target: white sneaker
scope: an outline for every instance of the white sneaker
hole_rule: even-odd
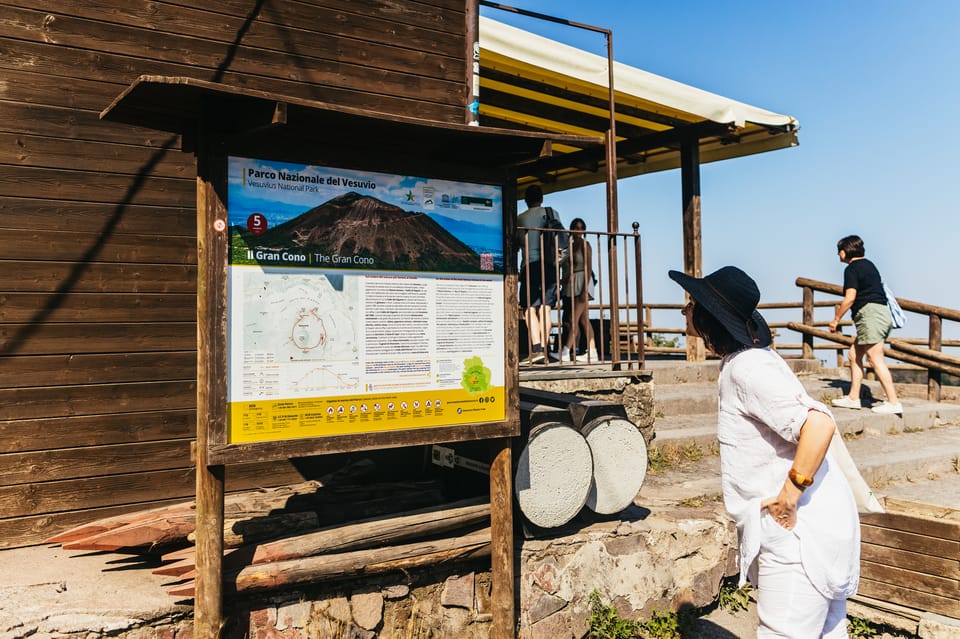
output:
[[[855,400],[845,396],[844,397],[831,400],[831,405],[833,406],[852,409],[858,409],[862,408],[862,402],[859,400]]]
[[[590,349],[587,355],[591,363],[594,363],[599,361],[598,352],[594,349]]]
[[[872,407],[871,410],[876,413],[887,414],[898,414],[902,415],[903,411],[901,403],[892,404],[885,401]]]
[[[566,347],[563,347],[558,360],[562,363],[571,363],[572,361],[570,350]]]

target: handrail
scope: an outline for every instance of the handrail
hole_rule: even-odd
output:
[[[803,290],[802,302],[765,302],[758,305],[759,310],[802,309],[802,322],[768,322],[775,336],[774,347],[781,351],[801,350],[800,358],[814,359],[814,351],[820,350],[837,351],[838,367],[843,365],[844,354],[853,341],[854,337],[819,329],[827,326],[830,322],[814,320],[814,308],[837,307],[839,299],[814,300],[814,292],[842,297],[842,286],[802,277],[798,277],[795,284]],[[884,356],[927,370],[927,397],[933,401],[940,401],[942,373],[960,376],[960,357],[943,353],[943,347],[960,348],[960,339],[942,339],[942,320],[960,321],[960,310],[897,297],[898,304],[906,311],[929,317],[928,335],[924,337],[888,337]],[[685,349],[653,346],[655,334],[682,334],[685,329],[670,327],[654,327],[652,311],[680,310],[683,305],[676,303],[652,303],[643,305],[645,319],[643,333],[647,352],[675,355],[685,355]],[[777,339],[777,329],[786,329],[800,334],[803,340],[801,344],[785,344]],[[840,327],[852,326],[851,320],[840,321]],[[824,340],[828,344],[814,342],[814,338]]]
[[[897,297],[897,302],[906,311],[928,316],[929,322],[927,350],[907,346],[901,341],[898,348],[895,339],[889,342],[894,348],[885,350],[886,356],[927,368],[928,400],[939,401],[941,393],[942,372],[957,374],[947,368],[955,368],[945,363],[939,355],[943,347],[942,332],[942,320],[960,321],[960,311]],[[813,324],[813,293],[817,291],[839,296],[843,295],[843,288],[835,284],[799,277],[795,281],[797,286],[802,288],[804,304],[803,315],[803,324],[809,326]],[[812,348],[813,334],[804,331],[804,357]]]
[[[904,310],[926,315],[934,314],[939,316],[943,319],[960,322],[960,310],[928,304],[908,299],[897,297],[897,301]],[[843,297],[843,292],[842,287],[837,285],[802,277],[798,277],[795,282],[798,287],[809,287],[818,291],[834,294]]]
[[[960,365],[953,365],[944,361],[931,361],[929,356],[921,353],[897,352],[896,340],[891,340],[891,348],[884,348],[885,356],[897,359],[923,367],[936,369],[954,375],[960,375]],[[817,330],[803,324],[788,321],[787,326],[792,330],[842,344],[848,347],[852,345],[855,337]],[[960,363],[960,358],[949,358],[956,361]],[[939,354],[943,357],[951,356]]]

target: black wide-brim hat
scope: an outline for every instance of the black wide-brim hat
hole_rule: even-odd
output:
[[[749,347],[766,347],[773,341],[768,324],[756,309],[760,299],[760,292],[754,280],[738,267],[726,266],[702,278],[697,278],[678,271],[671,270],[667,275],[685,289],[698,305],[702,306],[722,324],[737,341]]]

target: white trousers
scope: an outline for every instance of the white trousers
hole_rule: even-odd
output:
[[[847,639],[846,599],[831,600],[819,593],[807,577],[801,564],[799,540],[794,533],[779,526],[768,513],[764,512],[761,518],[763,540],[758,560],[757,590],[759,623],[757,639],[777,638],[782,639]]]

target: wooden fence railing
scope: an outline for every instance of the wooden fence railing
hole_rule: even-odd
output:
[[[761,312],[772,310],[800,309],[801,322],[768,322],[775,335],[774,347],[785,356],[813,359],[817,350],[835,352],[838,366],[843,366],[846,352],[854,340],[853,336],[842,334],[842,329],[853,324],[848,320],[841,322],[841,332],[831,333],[827,328],[829,320],[815,320],[815,309],[824,307],[835,308],[842,296],[842,288],[838,285],[800,277],[795,284],[802,289],[802,301],[763,303],[758,307]],[[941,396],[942,374],[960,375],[960,357],[942,352],[945,347],[960,348],[960,340],[943,340],[942,324],[944,320],[960,322],[960,311],[897,297],[902,310],[928,318],[926,337],[889,338],[884,352],[887,357],[927,371],[927,397],[938,402]],[[654,327],[653,322],[653,311],[676,310],[678,320],[682,304],[644,304],[644,325],[642,331],[645,342],[645,352],[649,355],[655,354],[684,356],[687,350],[681,346],[664,346],[662,335],[682,335],[685,329],[676,327]],[[802,341],[796,344],[781,340],[783,330],[801,334]],[[814,292],[829,294],[831,299],[814,301]],[[910,328],[918,324],[911,321]]]
[[[887,343],[890,347],[883,350],[887,357],[927,369],[927,398],[938,402],[941,396],[942,374],[960,375],[960,358],[942,353],[943,346],[960,346],[960,341],[944,341],[942,337],[942,320],[960,321],[960,311],[902,298],[896,298],[903,310],[928,317],[928,334],[925,340],[888,338]],[[803,291],[803,322],[798,324],[789,323],[788,327],[804,334],[803,355],[812,357],[813,339],[817,337],[849,345],[853,339],[816,329],[813,322],[814,292],[823,292],[839,297],[843,292],[841,286],[800,277],[795,282]]]

